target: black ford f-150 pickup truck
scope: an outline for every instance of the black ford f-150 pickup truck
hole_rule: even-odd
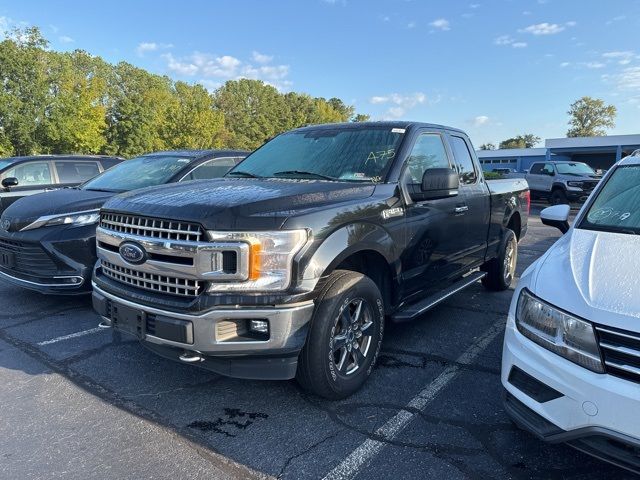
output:
[[[135,335],[150,349],[161,355],[237,378],[296,379],[307,389],[327,398],[344,398],[357,390],[370,374],[382,343],[385,318],[399,322],[415,318],[446,298],[477,281],[494,290],[507,289],[514,275],[518,240],[526,232],[530,197],[524,179],[485,181],[471,143],[463,131],[437,125],[403,122],[370,122],[306,127],[279,135],[238,164],[223,179],[139,190],[114,197],[104,205],[97,233],[98,262],[93,275],[93,306],[104,319],[102,325]]]

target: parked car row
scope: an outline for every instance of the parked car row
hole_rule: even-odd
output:
[[[447,298],[479,281],[489,290],[506,290],[515,276],[519,240],[527,231],[531,195],[525,178],[485,179],[469,137],[463,131],[438,125],[396,121],[309,126],[281,134],[249,155],[239,151],[160,152],[124,162],[77,187],[25,198],[4,210],[0,223],[0,277],[18,285],[48,293],[92,293],[93,307],[102,318],[101,326],[137,337],[144,346],[164,357],[242,379],[296,379],[307,390],[328,399],[343,399],[360,389],[371,373],[383,341],[385,321],[404,322],[418,317]],[[569,226],[569,207],[561,204],[541,212],[542,222],[558,227],[566,234],[522,275],[509,312],[504,347],[502,382],[506,390],[505,409],[518,424],[548,441],[568,441],[574,447],[639,472],[640,423],[629,419],[638,406],[637,388],[640,381],[640,338],[636,246],[640,227],[640,154],[616,165],[592,194],[573,225]],[[586,172],[554,173],[571,188],[565,177]]]

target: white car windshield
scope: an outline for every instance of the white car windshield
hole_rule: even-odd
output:
[[[640,165],[630,165],[616,168],[594,200],[578,228],[632,234],[640,234]]]

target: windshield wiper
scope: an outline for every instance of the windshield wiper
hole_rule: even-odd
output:
[[[261,178],[260,176],[246,171],[231,171],[226,174],[226,176],[230,176],[234,175],[241,176],[249,178]]]
[[[112,193],[116,193],[124,191],[122,190],[105,189],[95,188],[85,188],[82,190],[91,191],[103,192]]]
[[[338,178],[318,173],[298,170],[290,170],[288,171],[282,171],[273,173],[273,176],[301,176],[322,179],[334,181],[340,180]]]

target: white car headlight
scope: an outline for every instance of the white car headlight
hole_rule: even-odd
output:
[[[527,290],[523,289],[520,294],[516,312],[516,325],[519,332],[526,337],[541,346],[577,364],[597,373],[604,373],[604,370],[599,349],[592,324],[569,314],[537,298]]]
[[[75,225],[77,226],[94,224],[98,222],[100,217],[98,209],[94,210],[68,213],[68,214],[44,216],[40,217],[35,221],[21,229],[21,231],[31,230],[36,228],[61,225]]]
[[[207,291],[211,292],[234,291],[266,291],[283,290],[287,288],[291,281],[293,257],[300,251],[310,238],[310,233],[306,230],[283,230],[281,231],[249,232],[208,232],[211,241],[240,242],[248,243],[248,247],[243,254],[248,256],[246,260],[248,267],[248,279],[241,282],[211,282]]]

